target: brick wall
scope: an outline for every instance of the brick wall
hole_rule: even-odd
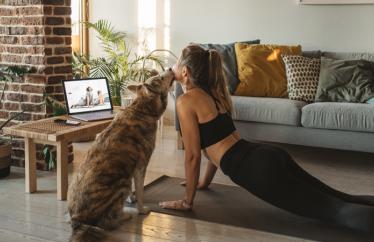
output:
[[[12,123],[13,124],[25,121],[42,119],[51,115],[52,110],[45,106],[43,99],[43,93],[44,91],[58,100],[62,101],[64,100],[61,80],[72,78],[71,56],[71,13],[70,0],[0,0],[0,65],[11,65],[30,66],[35,69],[35,73],[29,75],[19,81],[8,85],[6,89],[4,102],[0,110],[0,120],[3,120],[16,112],[23,110],[26,112]],[[14,138],[12,154],[13,165],[24,166],[24,145],[21,139]],[[43,168],[43,162],[38,162],[38,167]],[[38,152],[38,160],[42,160],[42,155]],[[70,159],[74,158],[70,155]]]

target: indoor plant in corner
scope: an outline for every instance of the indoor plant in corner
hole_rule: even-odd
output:
[[[85,77],[104,77],[108,78],[113,105],[120,105],[122,93],[126,93],[126,87],[131,82],[141,82],[143,75],[146,78],[150,77],[152,73],[152,68],[144,68],[143,64],[145,60],[150,60],[157,66],[163,68],[163,63],[160,58],[154,55],[138,55],[134,53],[129,45],[126,33],[120,31],[116,31],[108,21],[104,20],[100,20],[95,23],[84,23],[90,28],[96,31],[105,56],[101,57],[92,57],[76,53],[73,56],[73,72],[76,78]]]
[[[31,72],[31,68],[14,66],[0,66],[0,81],[1,85],[0,94],[0,106],[2,107],[5,95],[5,90],[9,82],[13,82],[20,78],[25,74]],[[8,176],[10,172],[11,156],[11,143],[9,138],[0,134],[0,178]],[[4,121],[0,125],[0,132],[2,132],[2,129],[11,121],[24,113],[24,111],[22,111],[11,115]]]

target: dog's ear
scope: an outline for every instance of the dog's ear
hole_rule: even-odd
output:
[[[141,88],[142,90],[142,85],[129,85],[128,84],[127,89],[134,93],[137,93]]]
[[[156,76],[160,74],[159,73],[156,69],[151,69],[150,72],[150,77]]]

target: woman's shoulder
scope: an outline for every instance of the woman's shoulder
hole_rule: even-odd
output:
[[[177,100],[177,105],[186,105],[190,106],[193,105],[197,105],[198,103],[206,98],[201,92],[195,91],[189,91],[179,96]]]

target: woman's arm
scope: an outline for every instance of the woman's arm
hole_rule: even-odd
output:
[[[208,161],[204,178],[202,180],[199,184],[198,187],[200,189],[204,189],[208,187],[213,179],[216,173],[217,169],[217,168],[210,160],[210,158],[206,151],[204,149],[204,154]]]
[[[180,123],[183,141],[185,149],[185,164],[186,186],[186,192],[185,199],[183,200],[174,201],[161,203],[161,207],[177,209],[188,209],[192,206],[196,191],[199,179],[201,156],[200,140],[197,116],[193,109],[193,104],[192,106],[187,93],[178,98],[176,108],[177,106],[177,112]]]

